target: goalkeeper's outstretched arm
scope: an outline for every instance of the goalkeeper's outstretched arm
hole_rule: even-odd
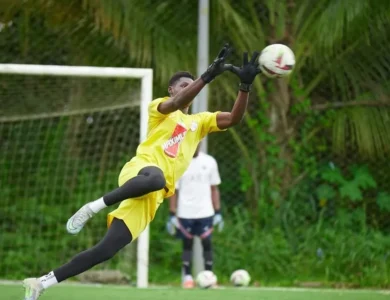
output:
[[[240,78],[240,90],[237,97],[231,112],[222,112],[217,115],[217,126],[221,129],[225,129],[233,126],[241,122],[246,110],[248,102],[249,94],[253,82],[255,78],[261,71],[260,71],[258,59],[259,53],[255,51],[252,56],[251,60],[248,62],[248,53],[245,52],[243,56],[243,65],[239,68],[230,64],[229,70],[235,74]]]
[[[222,112],[217,114],[217,124],[218,128],[222,129],[226,129],[235,125],[236,125],[241,122],[246,111],[247,105],[248,103],[249,93],[244,91],[239,91],[239,92],[231,112]]]
[[[216,77],[222,73],[227,70],[230,65],[225,64],[226,59],[231,51],[230,45],[226,44],[221,50],[218,55],[213,62],[204,73],[200,77],[183,89],[176,94],[171,96],[168,100],[160,104],[158,108],[159,112],[163,114],[168,114],[173,112],[177,110],[185,108],[189,106],[193,100],[203,88],[207,84],[211,82]]]

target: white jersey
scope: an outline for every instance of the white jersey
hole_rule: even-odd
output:
[[[193,158],[188,168],[176,184],[176,188],[178,191],[177,217],[188,219],[196,219],[210,217],[214,215],[214,209],[211,196],[211,186],[219,185],[221,181],[216,160],[211,156],[201,152],[199,152],[198,156]]]

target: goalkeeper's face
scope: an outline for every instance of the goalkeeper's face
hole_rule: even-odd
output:
[[[190,85],[194,80],[190,78],[186,77],[181,77],[171,85],[168,87],[168,91],[171,97],[175,96],[177,94],[184,89]],[[190,106],[191,106],[192,102],[192,101],[186,106],[179,109],[184,113],[187,114]]]
[[[193,79],[186,77],[181,77],[170,86],[168,87],[168,91],[171,97],[174,96],[193,82]]]

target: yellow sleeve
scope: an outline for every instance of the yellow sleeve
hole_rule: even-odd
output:
[[[201,138],[212,132],[222,131],[226,131],[226,129],[222,129],[218,128],[217,123],[217,116],[220,111],[212,113],[211,112],[207,112],[199,113],[198,115],[200,119],[201,129],[201,133],[200,131]]]
[[[157,108],[158,108],[159,104],[170,98],[168,97],[161,97],[163,98],[158,98],[154,100],[149,104],[148,111],[149,117],[153,119],[162,119],[168,116],[159,112]]]
[[[159,104],[167,100],[170,97],[165,97],[161,98],[158,98],[154,100],[149,104],[148,109],[148,130],[150,130],[162,122],[168,115],[165,115],[159,112],[158,109],[157,110]]]

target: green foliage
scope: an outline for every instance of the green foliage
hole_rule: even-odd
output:
[[[390,212],[390,194],[386,192],[380,192],[377,197],[377,203],[381,210],[388,212]]]
[[[335,197],[336,196],[336,192],[335,191],[330,185],[326,184],[322,184],[318,186],[315,191],[317,198],[322,200],[323,199],[331,199]]]
[[[321,177],[324,181],[335,185],[338,189],[341,198],[345,198],[354,201],[363,201],[363,191],[372,188],[376,188],[377,184],[366,166],[353,166],[353,165],[349,168],[353,178],[348,179],[343,176],[340,169],[331,164],[331,166],[324,169],[321,173]],[[324,197],[327,199],[335,198],[335,193],[333,189],[330,185],[322,184],[317,188],[316,192],[324,192],[328,193],[328,197]]]

